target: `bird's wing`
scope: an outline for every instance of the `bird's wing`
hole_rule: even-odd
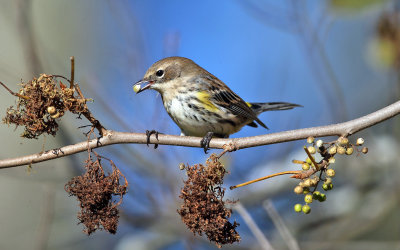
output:
[[[259,120],[256,113],[249,107],[247,103],[236,94],[228,88],[224,89],[215,89],[211,94],[210,98],[215,105],[225,108],[233,113],[233,114],[245,117],[255,121],[265,128],[268,128],[264,123]]]
[[[224,83],[214,76],[210,74],[207,74],[203,76],[198,76],[193,80],[198,84],[209,94],[208,99],[214,105],[225,108],[234,114],[247,118],[255,121],[265,128],[269,129],[263,122],[258,119],[257,115],[250,107],[247,103],[230,89]]]

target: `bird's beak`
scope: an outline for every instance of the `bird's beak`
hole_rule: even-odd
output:
[[[149,89],[154,82],[154,81],[141,80],[137,82],[133,85],[133,90],[137,93],[139,93],[147,89]],[[142,88],[142,84],[144,84],[143,86]]]

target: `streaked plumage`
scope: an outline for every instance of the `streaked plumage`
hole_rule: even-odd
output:
[[[161,60],[153,64],[148,70],[142,80],[134,85],[148,83],[139,89],[137,93],[147,89],[154,89],[160,93],[166,110],[169,115],[180,128],[183,135],[198,136],[203,137],[209,132],[213,132],[215,137],[228,137],[232,134],[238,132],[243,126],[248,125],[254,127],[258,124],[267,129],[267,127],[257,116],[263,112],[273,110],[284,110],[291,109],[300,105],[282,102],[264,103],[247,103],[216,77],[199,66],[191,60],[183,57],[170,57]]]

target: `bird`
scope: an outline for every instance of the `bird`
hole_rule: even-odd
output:
[[[246,125],[253,127],[261,126],[266,129],[269,129],[257,116],[263,112],[277,110],[288,110],[297,107],[302,107],[301,105],[285,102],[268,102],[264,103],[256,102],[246,102],[234,92],[223,82],[190,59],[183,57],[179,57],[175,56],[162,59],[154,63],[147,71],[142,79],[133,85],[133,89],[137,94],[149,89],[157,91],[161,96],[164,107],[171,118],[181,130],[181,136],[194,136],[203,137],[200,144],[206,154],[207,153],[210,141],[213,137],[222,138],[226,138],[242,129]],[[148,141],[152,133],[158,134],[157,130],[147,131]]]

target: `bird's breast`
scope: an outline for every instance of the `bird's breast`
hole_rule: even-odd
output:
[[[225,110],[220,108],[210,109],[210,105],[208,103],[204,104],[196,95],[179,95],[169,100],[163,99],[163,101],[166,111],[173,120],[180,128],[185,135],[203,137],[209,132],[213,132],[222,136],[222,137],[226,137],[240,130],[247,122]]]

